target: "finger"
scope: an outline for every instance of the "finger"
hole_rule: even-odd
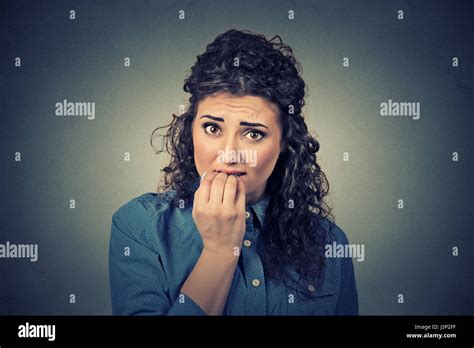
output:
[[[236,208],[240,211],[245,210],[246,198],[245,184],[244,183],[238,176],[237,178],[238,184],[236,202]]]
[[[213,203],[221,205],[223,199],[224,187],[228,177],[228,174],[221,172],[215,176],[210,189],[210,196],[209,203]]]
[[[228,209],[233,210],[235,205],[235,201],[237,193],[238,182],[236,176],[234,175],[230,175],[227,179],[225,186],[224,191],[223,203],[224,209]]]
[[[210,173],[206,173],[204,179],[202,179],[199,187],[195,195],[195,200],[194,200],[196,204],[201,204],[205,205],[209,202],[211,185],[213,180],[217,174],[217,172],[214,172]]]

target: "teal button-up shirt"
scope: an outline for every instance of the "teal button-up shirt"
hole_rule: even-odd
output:
[[[164,194],[147,193],[131,200],[115,212],[112,219],[109,256],[110,279],[113,315],[205,315],[204,311],[190,298],[179,291],[197,262],[203,247],[202,240],[192,217],[192,206],[175,205],[171,200],[175,192],[171,191]],[[300,298],[292,288],[265,278],[263,265],[259,255],[259,235],[265,223],[265,213],[268,202],[268,196],[256,203],[247,206],[246,230],[240,256],[224,310],[224,315],[358,315],[358,301],[352,258],[328,258],[323,283],[309,300]],[[346,235],[337,225],[325,220],[323,225],[328,228],[327,243],[349,244]]]

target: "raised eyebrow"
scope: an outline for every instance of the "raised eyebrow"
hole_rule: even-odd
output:
[[[240,121],[240,125],[255,127],[263,127],[268,129],[269,128],[264,125],[260,123],[253,123],[242,121],[241,123]]]
[[[224,122],[224,119],[223,118],[209,115],[204,115],[199,118],[203,119],[201,118],[207,118],[217,121]]]
[[[260,123],[254,123],[243,121],[242,122],[241,120],[240,125],[246,126],[257,127],[263,127],[268,129],[268,127]],[[225,122],[223,118],[210,115],[204,115],[200,117],[200,119],[204,118],[208,118],[213,120],[221,122]]]

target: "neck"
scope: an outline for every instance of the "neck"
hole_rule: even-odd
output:
[[[246,196],[246,205],[252,205],[260,201],[266,197],[265,190],[266,189],[262,189],[264,190],[258,193],[248,193]]]

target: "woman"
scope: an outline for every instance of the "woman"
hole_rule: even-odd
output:
[[[328,192],[328,183],[316,160],[319,144],[309,133],[301,112],[304,104],[305,84],[300,75],[300,67],[290,48],[282,42],[246,31],[229,30],[216,38],[198,58],[183,86],[190,95],[188,111],[178,117],[174,114],[166,135],[166,149],[172,160],[164,169],[164,184],[159,187],[158,192],[141,195],[121,207],[113,216],[110,246],[110,274],[113,314],[129,315],[358,315],[358,302],[352,260],[348,258],[325,258],[325,246],[334,243],[349,244],[345,233],[332,222],[329,208],[323,201]]]

